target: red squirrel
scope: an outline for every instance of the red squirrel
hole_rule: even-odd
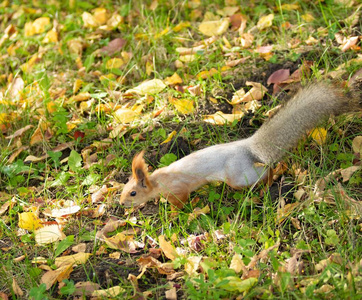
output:
[[[337,115],[353,110],[356,105],[357,99],[346,94],[336,87],[321,83],[316,83],[302,89],[277,112],[272,118],[267,121],[251,136],[245,139],[228,143],[211,146],[188,155],[163,168],[158,169],[149,175],[143,156],[143,151],[135,156],[132,163],[132,177],[124,187],[119,202],[126,207],[137,206],[161,195],[167,199],[173,206],[182,209],[188,198],[190,193],[209,182],[218,181],[224,182],[233,188],[238,189],[256,184],[261,180],[268,180],[270,166],[282,158],[286,151],[295,146],[300,139],[310,130],[314,128],[322,119],[332,115]]]

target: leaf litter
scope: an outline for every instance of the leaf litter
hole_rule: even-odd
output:
[[[142,279],[155,271],[171,283],[164,295],[169,299],[178,299],[181,278],[197,287],[196,278],[206,278],[220,288],[234,295],[244,294],[255,289],[259,294],[270,295],[270,291],[258,285],[261,275],[272,280],[273,289],[298,289],[306,295],[311,286],[313,295],[333,293],[335,287],[326,283],[331,277],[315,277],[333,264],[342,265],[345,260],[334,252],[325,259],[317,259],[302,283],[297,277],[305,273],[306,256],[313,251],[308,244],[297,245],[309,249],[289,249],[281,240],[280,232],[258,233],[259,228],[251,229],[245,224],[240,225],[239,230],[246,230],[255,242],[240,238],[227,228],[232,222],[229,215],[223,229],[210,228],[199,234],[190,234],[185,238],[180,235],[170,239],[161,229],[150,235],[144,227],[147,221],[136,217],[125,220],[108,214],[116,200],[122,185],[117,184],[112,169],[121,164],[124,169],[128,163],[119,160],[119,153],[102,156],[129,132],[140,132],[135,141],[141,140],[140,136],[154,131],[163,118],[173,118],[183,120],[190,115],[207,124],[231,126],[251,112],[255,114],[260,109],[268,94],[276,95],[292,88],[318,67],[314,61],[304,60],[296,67],[289,68],[281,66],[267,76],[258,77],[247,73],[239,89],[232,91],[227,99],[230,111],[221,111],[222,104],[215,94],[208,91],[215,80],[237,75],[237,68],[261,62],[271,62],[279,52],[291,48],[306,54],[308,46],[313,46],[324,40],[326,35],[317,31],[303,41],[291,40],[287,46],[260,37],[276,29],[277,11],[303,11],[299,4],[285,4],[273,8],[274,12],[252,16],[245,13],[242,7],[230,0],[228,6],[211,11],[202,7],[200,1],[190,1],[187,5],[191,12],[189,21],[172,22],[163,28],[150,28],[144,32],[130,31],[142,16],[137,9],[122,12],[101,7],[68,15],[75,23],[70,25],[62,15],[59,19],[47,15],[44,8],[35,10],[16,5],[12,8],[4,2],[7,11],[16,10],[10,13],[0,43],[4,48],[2,59],[13,58],[15,73],[5,70],[1,76],[1,100],[0,129],[7,144],[4,148],[10,155],[1,172],[8,180],[10,188],[1,192],[1,218],[6,226],[10,225],[10,217],[19,200],[22,206],[13,228],[23,240],[39,250],[47,244],[56,249],[73,233],[66,228],[85,217],[92,223],[92,236],[81,246],[63,250],[58,257],[48,257],[37,260],[38,270],[43,270],[39,283],[44,283],[47,290],[56,287],[60,290],[79,265],[87,265],[93,258],[86,246],[92,240],[101,245],[97,250],[98,255],[107,255],[121,264],[131,259],[138,270],[137,275],[129,274],[128,281],[132,283],[134,296],[141,294],[154,296],[152,289],[141,289]],[[361,136],[356,136],[352,143],[354,159],[353,164],[333,171],[312,186],[305,183],[309,173],[297,165],[288,170],[280,166],[275,179],[294,172],[295,181],[304,186],[294,193],[297,202],[288,203],[280,196],[274,221],[279,227],[291,220],[295,229],[300,231],[305,221],[301,213],[308,203],[325,203],[331,206],[341,205],[349,220],[360,223],[361,209],[360,199],[349,196],[342,184],[360,179]],[[332,40],[342,52],[357,53],[354,63],[361,62],[360,51],[361,37],[351,30],[359,13],[357,8],[352,15],[350,25],[336,33]],[[107,287],[87,281],[78,281],[73,295],[86,295],[92,297],[114,297],[129,293],[122,285]],[[138,63],[135,57],[136,50],[131,44],[148,47],[153,40],[161,41],[170,37],[177,45],[169,52],[145,54]],[[213,205],[207,205],[202,208],[197,207],[185,214],[188,226],[203,221],[213,212]],[[309,134],[316,146],[322,147],[328,140],[327,128],[317,128]],[[53,75],[44,71],[55,52],[59,61],[67,61],[64,69],[60,62]],[[348,273],[361,280],[360,261],[349,261]],[[79,185],[65,193],[66,197],[81,191],[86,193],[73,201],[61,199],[62,192],[79,180]],[[213,111],[209,113],[200,109],[205,96],[215,100]],[[162,55],[173,62],[172,71],[163,73],[159,61]],[[172,129],[172,134],[162,136],[165,145],[175,142],[174,137],[185,133]],[[331,247],[337,247],[335,229],[323,237]],[[11,289],[17,297],[24,295],[16,278],[12,277]],[[308,24],[316,19],[311,12],[301,14],[301,19]],[[24,172],[34,180],[35,184],[21,185]],[[297,23],[282,23],[283,28],[297,32]],[[224,250],[214,257],[208,251],[210,245]],[[102,128],[88,122],[98,116],[104,123]],[[156,0],[146,8],[155,11],[163,5]],[[77,37],[70,34],[73,25],[84,32]],[[218,56],[217,64],[205,63],[213,54]],[[16,21],[29,13],[29,22]],[[24,48],[24,40],[30,42],[31,47]],[[200,67],[193,70],[192,65],[200,62]],[[213,276],[219,269],[225,273]],[[49,186],[49,194],[41,192]],[[174,227],[177,222],[171,221],[168,225]],[[337,204],[336,193],[342,202]],[[32,167],[37,174],[32,177]],[[88,145],[82,144],[82,139],[87,141]]]

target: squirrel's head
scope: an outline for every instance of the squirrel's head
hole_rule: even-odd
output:
[[[144,151],[136,155],[135,156],[132,162],[132,176],[128,182],[124,187],[120,199],[120,204],[126,207],[135,207],[140,205],[146,202],[152,198],[152,193],[153,187],[149,179],[149,176],[147,170],[147,166],[143,157]]]

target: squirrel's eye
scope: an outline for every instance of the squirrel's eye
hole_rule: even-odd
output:
[[[136,194],[136,191],[132,191],[130,194],[130,196],[133,196],[131,197],[136,196],[137,192]]]

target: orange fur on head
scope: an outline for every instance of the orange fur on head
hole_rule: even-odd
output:
[[[144,151],[142,151],[134,156],[132,163],[132,172],[133,176],[136,180],[138,182],[145,180],[145,184],[149,185],[148,173],[147,166],[143,157],[144,153]]]

